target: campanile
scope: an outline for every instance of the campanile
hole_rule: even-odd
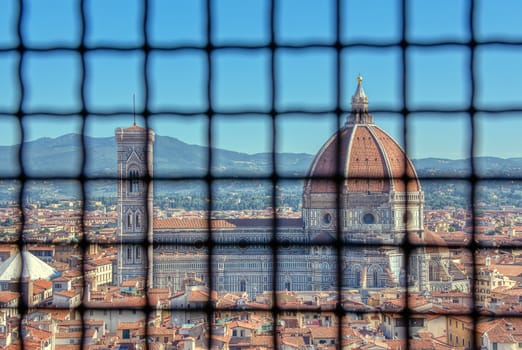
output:
[[[150,278],[153,274],[152,267],[152,237],[153,205],[153,187],[150,181],[153,173],[153,146],[155,135],[153,130],[140,127],[135,124],[126,128],[116,128],[115,133],[117,145],[118,199],[118,217],[117,238],[119,246],[118,253],[118,280],[120,284],[125,280]]]

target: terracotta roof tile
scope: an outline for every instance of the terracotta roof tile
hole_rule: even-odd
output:
[[[522,275],[522,266],[518,265],[495,265],[496,268],[498,272],[505,276],[516,277]]]
[[[52,282],[47,280],[35,280],[33,283],[33,285],[44,289],[48,289],[52,287]]]
[[[228,328],[231,329],[238,327],[247,329],[252,330],[256,329],[254,328],[256,327],[252,324],[246,322],[240,321],[234,321],[228,324]]]
[[[164,219],[158,219],[154,220],[154,229],[208,229],[208,220],[204,219],[187,219],[169,218]],[[214,219],[211,222],[211,228],[232,228],[236,227],[235,225],[226,220]]]
[[[16,299],[20,297],[20,293],[16,292],[8,291],[1,291],[0,294],[0,303],[6,303],[13,300],[14,299]]]
[[[338,328],[336,327],[310,327],[312,333],[312,337],[315,338],[337,338],[338,336]]]
[[[412,163],[397,142],[381,129],[373,124],[346,126],[328,140],[317,154],[308,171],[308,177],[333,177],[338,173],[345,178],[344,186],[348,192],[385,192],[396,191],[400,192],[411,191],[420,191],[421,187]],[[313,193],[333,192],[337,190],[335,181],[326,179],[308,179],[305,184],[305,191]],[[402,180],[404,176],[413,179],[407,183]]]
[[[236,227],[244,227],[248,228],[261,227],[272,227],[274,224],[274,220],[271,218],[250,218],[246,219],[229,219],[225,220]],[[277,218],[276,223],[277,227],[302,227],[303,223],[302,218]]]
[[[145,131],[146,129],[137,125],[132,125],[132,126],[125,128],[121,128],[125,131]]]

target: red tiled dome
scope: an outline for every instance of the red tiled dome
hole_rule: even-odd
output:
[[[344,181],[343,190],[349,192],[388,192],[395,191],[400,192],[411,191],[420,191],[420,185],[411,161],[407,158],[405,153],[394,139],[374,124],[355,124],[346,126],[328,140],[316,155],[308,171],[307,177],[331,178],[334,180],[320,179],[308,179],[305,184],[305,191],[316,192],[336,192],[336,184],[334,177],[338,174]]]
[[[343,180],[342,192],[392,192],[421,191],[421,187],[412,163],[397,142],[389,135],[373,123],[373,117],[367,112],[367,98],[361,85],[362,78],[352,99],[352,112],[343,128],[335,134],[324,144],[315,157],[308,171],[307,177],[313,178],[305,180],[304,193],[333,193],[337,192],[336,174]],[[312,179],[318,177],[323,179]]]

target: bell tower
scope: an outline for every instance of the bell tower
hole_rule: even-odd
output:
[[[135,124],[127,128],[116,128],[115,133],[117,145],[118,193],[118,215],[117,238],[119,246],[118,253],[118,281],[121,285],[124,280],[135,279],[143,279],[152,277],[152,244],[153,198],[153,188],[150,179],[153,173],[153,146],[155,135],[153,130],[140,127]]]

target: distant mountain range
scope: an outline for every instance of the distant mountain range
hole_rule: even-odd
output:
[[[86,136],[84,152],[82,154],[81,135],[69,134],[56,138],[43,138],[25,143],[21,154],[24,164],[24,171],[28,176],[49,177],[72,177],[80,175],[83,159],[85,164],[85,175],[91,177],[116,178],[116,143],[114,137],[96,138]],[[208,163],[208,149],[203,146],[187,144],[176,138],[157,135],[154,147],[154,175],[160,178],[178,177],[176,178],[205,177]],[[220,149],[213,149],[211,168],[214,175],[230,177],[268,177],[273,173],[272,157],[270,153],[249,154]],[[464,179],[471,174],[471,161],[434,158],[424,158],[413,161],[420,177],[451,178],[455,177]],[[477,157],[474,162],[476,175],[483,177],[500,177],[507,178],[522,177],[522,158],[512,158],[506,159],[491,157]],[[279,153],[275,155],[277,173],[283,176],[298,177],[305,175],[314,155],[303,153]],[[19,145],[15,146],[0,146],[0,177],[10,176],[15,177],[19,174],[18,157]],[[45,192],[52,191],[58,196],[65,191],[57,183],[47,182],[48,186]],[[100,184],[92,193],[101,194],[111,190]],[[161,184],[157,184],[156,195],[161,195]],[[296,181],[295,189],[300,191],[300,185]],[[4,194],[0,199],[6,199]]]
[[[76,176],[81,169],[83,156],[81,144],[82,136],[75,134],[70,134],[55,138],[43,138],[25,143],[22,152],[25,173],[34,176]],[[176,177],[205,176],[208,163],[208,150],[205,146],[192,145],[182,142],[176,138],[165,136],[156,136],[154,147],[154,175],[160,177]],[[213,149],[212,156],[212,170],[214,174],[225,176],[260,176],[272,174],[272,158],[270,153],[249,154],[219,149]],[[116,143],[114,137],[95,138],[86,136],[84,152],[85,156],[85,174],[91,177],[116,177]],[[305,154],[282,153],[277,155],[278,171],[286,175],[300,176],[304,175],[313,155]],[[0,146],[0,161],[4,166],[0,171],[0,176],[14,176],[19,172],[18,161],[19,144],[15,146]]]

